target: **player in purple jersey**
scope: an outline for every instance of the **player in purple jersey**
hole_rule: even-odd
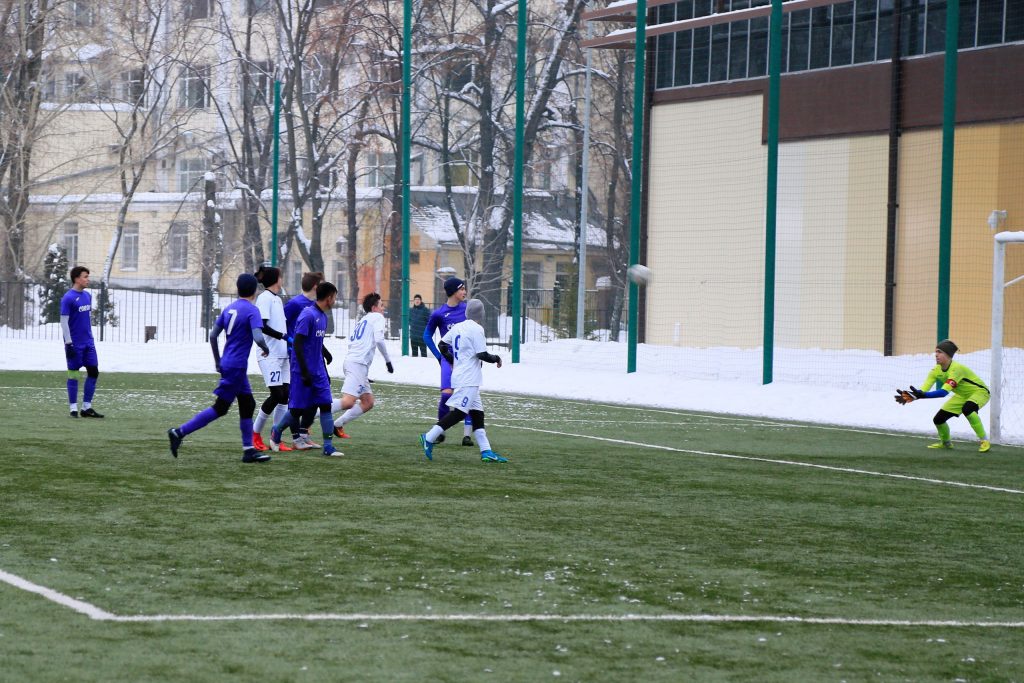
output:
[[[239,276],[237,282],[238,300],[227,306],[218,317],[210,333],[210,341],[216,368],[222,378],[213,392],[216,397],[213,406],[198,413],[180,427],[168,429],[171,454],[176,458],[183,439],[189,434],[202,428],[226,414],[234,400],[238,399],[243,452],[242,461],[247,463],[268,461],[272,457],[253,448],[253,417],[256,406],[247,374],[248,360],[253,342],[259,346],[265,357],[268,353],[268,347],[262,332],[263,324],[259,309],[253,304],[258,283],[254,275],[246,273]],[[223,330],[226,337],[223,356],[219,352],[217,339]]]
[[[69,271],[73,286],[61,299],[60,320],[68,369],[67,388],[71,417],[98,418],[105,417],[93,409],[91,402],[94,395],[98,377],[98,361],[91,326],[92,296],[86,289],[89,285],[90,271],[84,266],[76,266]],[[77,393],[81,367],[85,366],[87,375],[83,393],[82,411],[78,410]]]
[[[448,298],[446,304],[439,307],[431,313],[423,335],[423,340],[441,366],[440,397],[437,411],[439,423],[450,411],[447,402],[453,392],[451,379],[452,366],[440,352],[433,339],[435,330],[442,337],[455,325],[467,319],[465,314],[467,291],[464,281],[456,277],[450,277],[444,281],[444,289]],[[472,422],[467,415],[464,425],[464,434],[462,445],[471,446]],[[444,440],[443,432],[437,444]]]
[[[323,347],[328,325],[328,315],[335,303],[338,289],[330,282],[322,282],[316,288],[316,305],[305,308],[296,321],[294,330],[293,353],[290,360],[292,381],[289,399],[290,416],[271,429],[271,447],[276,451],[284,429],[312,411],[319,409],[321,426],[323,434],[323,456],[339,456],[344,455],[334,447],[332,442],[334,427],[331,409],[332,399],[330,381],[325,362],[330,363],[330,353]]]
[[[289,353],[291,356],[295,324],[302,311],[316,303],[316,291],[318,286],[324,279],[324,274],[320,272],[305,272],[301,280],[301,293],[294,296],[284,305],[286,324],[286,335],[289,345]],[[292,422],[291,429],[293,444],[298,440],[305,445],[315,446],[308,437],[310,427],[315,419],[315,409],[302,416],[302,420]],[[293,449],[283,443],[279,443],[278,448],[282,451],[289,451]],[[300,436],[306,438],[300,440]]]

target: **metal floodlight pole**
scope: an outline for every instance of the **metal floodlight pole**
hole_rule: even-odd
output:
[[[410,208],[411,116],[411,106],[412,16],[413,12],[412,0],[403,0],[403,46],[401,114],[402,196],[401,210],[402,232],[402,265],[401,282],[402,304],[401,324],[402,356],[408,356],[410,351],[409,331],[410,272]]]
[[[634,264],[639,262],[641,220],[642,184],[642,158],[644,127],[644,106],[646,89],[645,76],[646,27],[647,17],[647,0],[638,0],[636,7],[636,21],[634,85],[633,130],[631,172],[631,222],[629,263]],[[628,324],[627,373],[636,372],[639,314],[639,285],[628,280]]]
[[[587,237],[589,217],[590,131],[592,84],[592,58],[593,48],[586,48],[586,67],[584,97],[583,145],[581,167],[581,184],[582,194],[580,220],[580,239],[578,267],[577,317],[576,322],[576,338],[583,339],[585,335],[586,270],[587,260]],[[588,39],[591,34],[591,26],[588,21],[586,31]]]
[[[278,238],[278,213],[279,193],[278,189],[279,177],[279,147],[280,125],[281,93],[281,81],[276,79],[274,85],[273,129],[272,174],[272,205],[271,228],[271,266],[277,266],[278,250],[277,246]]]
[[[509,284],[512,288],[511,316],[512,320],[511,355],[512,363],[518,363],[520,356],[520,315],[522,284],[522,223],[524,147],[524,111],[527,25],[527,0],[518,0],[516,81],[515,92],[515,146],[513,187],[513,256],[512,277]]]
[[[763,384],[770,384],[773,380],[775,297],[777,206],[779,125],[782,45],[781,41],[782,11],[782,0],[772,0],[769,33],[769,79],[767,117],[767,159],[766,182],[765,251],[763,322]]]
[[[949,335],[950,281],[951,259],[952,211],[955,129],[957,85],[959,19],[959,2],[948,2],[946,6],[946,34],[944,66],[942,149],[940,203],[937,324],[937,340],[947,339]]]

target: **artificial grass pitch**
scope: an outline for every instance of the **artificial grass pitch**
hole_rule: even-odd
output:
[[[1022,680],[1024,674],[1024,627],[977,625],[1024,622],[1024,451],[999,446],[982,456],[969,443],[947,452],[927,451],[925,438],[724,416],[485,393],[488,437],[508,464],[480,463],[478,448],[461,447],[461,427],[455,426],[427,463],[416,440],[435,414],[437,391],[377,382],[377,407],[347,429],[353,438],[336,442],[346,456],[325,459],[313,451],[275,454],[267,465],[242,464],[236,411],[186,439],[176,461],[168,453],[166,432],[211,402],[212,376],[103,374],[95,402],[105,420],[69,419],[61,373],[3,372],[0,376],[8,426],[0,471],[0,569],[121,616],[225,617],[225,621],[100,622],[0,582],[0,681],[430,680]],[[831,623],[628,621],[627,615],[825,618]],[[272,614],[345,616],[345,621],[237,620],[231,617]],[[592,621],[516,621],[525,615],[588,616]],[[454,614],[481,620],[443,621]],[[929,620],[975,625],[925,625]],[[863,620],[907,622],[881,626]],[[404,614],[409,621],[378,620]]]

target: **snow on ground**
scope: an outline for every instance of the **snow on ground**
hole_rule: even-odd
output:
[[[603,403],[734,414],[888,430],[934,434],[931,418],[942,402],[925,399],[903,407],[893,401],[895,387],[919,383],[934,363],[931,353],[887,358],[872,352],[800,352],[801,363],[793,357],[798,352],[780,352],[773,384],[760,385],[760,353],[756,350],[698,350],[638,345],[636,373],[626,374],[626,344],[563,339],[556,342],[523,344],[519,364],[511,364],[508,349],[500,349],[504,367],[485,366],[483,390],[596,401]],[[97,342],[101,372],[214,373],[212,358],[208,344],[183,344]],[[65,370],[64,355],[59,342],[3,339],[0,370]],[[400,343],[392,340],[388,344],[397,372],[389,377],[378,353],[370,374],[376,380],[435,387],[439,378],[438,364],[431,358],[400,357]],[[1024,401],[1013,401],[1003,412],[1003,441],[1024,444]],[[957,359],[988,379],[989,353],[958,354]],[[333,377],[340,376],[346,341],[330,337],[326,343],[336,359],[330,368]],[[976,439],[965,420],[951,420],[954,438]],[[255,351],[250,359],[250,373],[259,374]],[[621,413],[623,422],[628,424],[632,413],[626,409]],[[386,401],[387,387],[379,387],[380,400]],[[982,409],[982,417],[988,425],[989,409]],[[97,402],[102,405],[102,375]]]

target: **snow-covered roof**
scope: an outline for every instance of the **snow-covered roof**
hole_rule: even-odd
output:
[[[535,249],[572,249],[575,242],[575,220],[563,212],[555,210],[552,202],[550,212],[525,210],[523,217],[523,241],[524,247]],[[434,204],[418,204],[411,209],[411,225],[440,244],[457,244],[458,240],[448,208]],[[587,245],[595,247],[605,247],[605,232],[598,226],[590,222],[590,228],[587,232]]]

